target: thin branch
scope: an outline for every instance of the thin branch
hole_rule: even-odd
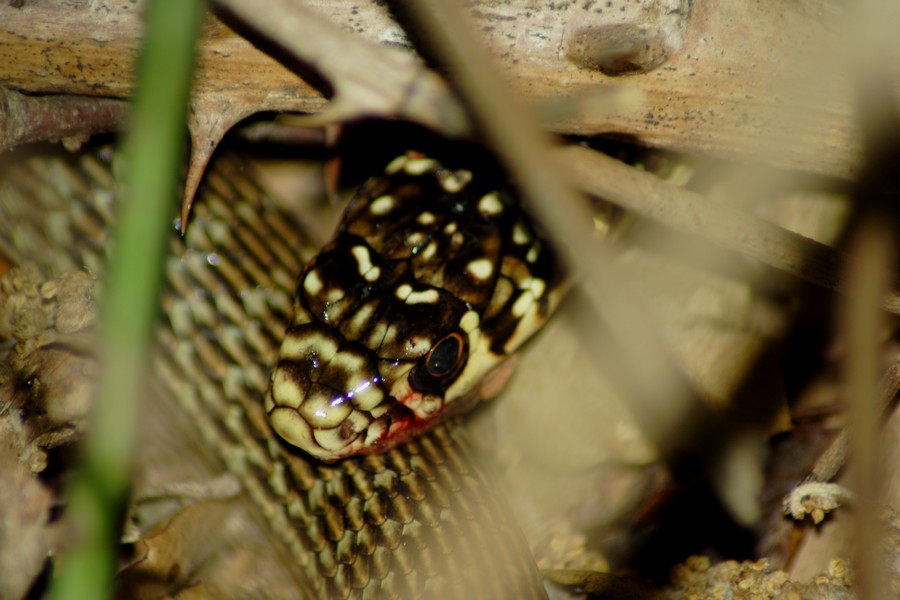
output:
[[[879,338],[885,316],[878,309],[879,301],[888,285],[884,267],[892,262],[895,239],[887,223],[869,216],[856,231],[851,259],[848,263],[848,283],[853,292],[847,296],[842,308],[842,336],[848,346],[845,353],[846,395],[851,428],[850,441],[853,457],[852,484],[857,508],[855,512],[854,561],[861,598],[883,598],[887,589],[882,566],[881,531],[878,509],[884,499],[879,447],[879,426],[881,411],[879,399]]]
[[[603,198],[674,229],[707,240],[715,245],[735,251],[804,280],[841,293],[849,288],[842,273],[847,257],[832,248],[736,209],[709,201],[701,195],[666,183],[651,174],[635,169],[615,159],[582,147],[568,147],[555,151],[557,164],[570,172],[577,185],[586,192]],[[900,292],[889,292],[881,305],[890,312],[900,315]]]
[[[817,482],[829,482],[833,480],[844,466],[850,455],[850,433],[848,429],[844,429],[820,455],[813,467],[807,480]],[[900,356],[891,365],[883,376],[880,383],[880,393],[877,406],[882,418],[886,418],[894,398],[900,390]]]
[[[62,140],[76,144],[96,133],[121,131],[128,110],[128,103],[122,100],[84,96],[53,95],[49,96],[28,96],[0,86],[0,153],[29,142],[49,140]]]
[[[280,46],[298,60],[318,71],[335,87],[335,98],[322,114],[307,119],[310,125],[335,122],[372,114],[397,116],[419,122],[451,136],[458,136],[470,132],[470,125],[464,111],[441,78],[408,53],[388,46],[373,44],[356,35],[348,35],[346,31],[308,8],[307,4],[299,0],[272,0],[263,11],[253,0],[216,0],[215,4],[231,13],[248,26]]]

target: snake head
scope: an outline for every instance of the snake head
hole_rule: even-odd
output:
[[[294,320],[285,333],[264,405],[273,429],[288,442],[324,461],[388,449],[430,428],[447,417],[465,411],[480,399],[479,383],[502,364],[517,347],[541,325],[558,300],[556,260],[509,196],[479,182],[470,171],[445,169],[439,162],[410,152],[388,165],[385,176],[370,180],[347,206],[334,239],[306,266],[298,281]]]

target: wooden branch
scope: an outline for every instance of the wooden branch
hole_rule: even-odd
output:
[[[635,136],[647,144],[678,150],[757,159],[769,164],[849,178],[858,167],[860,146],[853,119],[852,74],[841,40],[841,7],[823,0],[772,5],[743,0],[726,3],[644,0],[638,3],[612,2],[559,3],[553,8],[524,0],[497,3],[482,0],[468,4],[477,29],[515,93],[542,111],[547,127],[559,132],[584,134],[613,133]],[[0,3],[0,80],[5,86],[32,93],[67,93],[126,98],[132,91],[131,71],[140,36],[140,3],[67,5],[27,2],[20,8]],[[199,50],[193,102],[230,124],[258,110],[289,110],[314,113],[328,105],[321,93],[214,17],[208,18]],[[360,39],[410,50],[406,37],[381,4],[374,1],[309,0],[305,5]],[[357,69],[356,76],[377,78],[379,68]],[[622,97],[639,98],[632,102],[610,101]],[[277,18],[282,12],[267,7]]]
[[[127,99],[132,94],[134,65],[142,37],[141,13],[144,3],[89,3],[69,4],[26,2],[20,9],[0,2],[0,81],[4,86],[32,93],[87,95]],[[266,110],[298,110],[310,112],[321,110],[326,103],[322,95],[274,59],[256,48],[213,15],[206,19],[198,50],[194,89],[195,97],[221,95],[237,99],[246,104],[252,102]]]
[[[337,25],[308,8],[302,0],[272,0],[265,11],[260,11],[258,3],[251,0],[216,0],[214,4],[228,11],[254,30],[325,76],[334,88],[335,95],[322,118],[310,120],[311,124],[351,119],[369,115],[392,115],[416,120],[452,135],[462,135],[471,131],[465,111],[452,95],[442,79],[409,54],[390,46],[372,44],[356,36],[349,36]]]
[[[117,131],[122,128],[129,104],[123,100],[109,99],[99,99],[95,97],[59,95],[43,97],[28,96],[0,87],[0,153],[21,144],[36,141],[61,140],[68,146],[75,145],[97,133]]]

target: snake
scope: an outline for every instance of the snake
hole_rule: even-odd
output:
[[[478,465],[458,418],[482,398],[479,389],[545,321],[561,299],[564,278],[551,249],[499,179],[411,151],[391,161],[382,173],[366,182],[345,208],[334,237],[315,254],[306,245],[308,235],[296,216],[270,200],[244,161],[225,155],[207,173],[184,237],[174,218],[153,368],[161,402],[171,402],[193,425],[194,431],[241,483],[292,557],[303,582],[298,594],[311,598],[546,598],[540,574],[504,499],[496,493],[494,477]],[[31,158],[9,169],[0,188],[0,249],[14,264],[30,260],[50,274],[85,268],[99,276],[103,271],[116,204],[111,151],[103,149],[71,157]]]

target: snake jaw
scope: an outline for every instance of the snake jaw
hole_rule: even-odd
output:
[[[442,420],[438,416],[443,410],[441,398],[410,391],[401,402],[390,398],[382,404],[391,406],[383,416],[372,419],[372,413],[360,410],[352,410],[340,420],[336,427],[314,428],[300,409],[276,404],[271,390],[266,399],[266,410],[273,429],[286,441],[325,462],[331,462],[351,456],[388,450],[430,429]],[[421,411],[426,404],[433,410],[428,417],[422,418],[403,404],[410,403]],[[271,389],[277,390],[281,382],[273,381]],[[336,406],[344,402],[335,402]]]

